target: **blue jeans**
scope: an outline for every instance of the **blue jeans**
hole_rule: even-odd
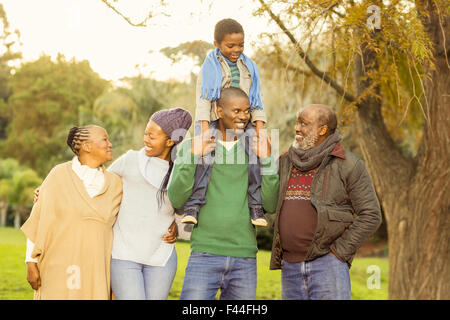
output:
[[[147,265],[125,260],[111,259],[111,288],[116,300],[167,300],[177,268],[177,255],[175,249],[164,267],[152,266]]]
[[[183,285],[180,297],[180,300],[214,300],[217,292],[220,288],[221,291],[220,300],[254,300],[256,297],[256,288],[257,278],[256,271],[257,267],[256,262],[256,258],[243,258],[222,256],[204,253],[192,252],[189,258],[187,266]]]
[[[282,261],[281,284],[281,294],[283,300],[350,300],[351,288],[349,269],[346,263],[339,260],[330,253],[308,262],[291,263],[284,260]]]
[[[205,156],[204,162],[197,164],[194,179],[194,183],[192,193],[185,205],[184,210],[192,209],[198,213],[200,209],[206,202],[206,194],[213,166],[215,153],[213,152]],[[262,208],[261,187],[262,180],[261,171],[261,164],[259,159],[250,147],[250,139],[249,135],[242,135],[240,138],[246,152],[249,157],[248,174],[248,204],[250,208]],[[210,135],[217,137],[217,121],[210,122]],[[255,133],[255,127],[249,122],[246,128],[246,131]],[[200,122],[197,121],[195,125],[195,134],[201,134]]]

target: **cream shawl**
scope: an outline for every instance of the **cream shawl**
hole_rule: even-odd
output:
[[[42,184],[38,201],[33,207],[31,215],[21,228],[24,233],[35,245],[31,256],[38,259],[38,265],[42,285],[35,293],[35,299],[110,299],[110,263],[112,242],[113,238],[112,227],[116,219],[122,197],[122,183],[120,178],[116,175],[103,169],[105,177],[105,182],[98,195],[92,198],[88,194],[81,180],[72,169],[72,161],[68,161],[53,168]]]

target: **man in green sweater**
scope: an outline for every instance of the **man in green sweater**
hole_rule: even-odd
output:
[[[175,208],[182,208],[192,193],[196,168],[199,158],[207,156],[210,152],[215,151],[213,168],[206,193],[207,203],[199,211],[198,224],[194,226],[191,237],[191,253],[186,270],[185,277],[180,299],[193,300],[203,300],[214,299],[218,290],[221,289],[221,299],[256,299],[256,260],[257,246],[255,229],[250,219],[247,195],[248,183],[248,169],[249,161],[255,161],[249,154],[258,156],[262,165],[261,197],[264,210],[271,213],[276,209],[279,186],[279,180],[274,159],[271,155],[270,139],[262,134],[253,137],[250,152],[246,152],[243,139],[235,137],[242,135],[250,119],[250,106],[248,96],[240,88],[229,88],[222,90],[217,109],[219,116],[216,139],[205,140],[201,135],[182,144],[176,160],[168,193],[169,199]]]

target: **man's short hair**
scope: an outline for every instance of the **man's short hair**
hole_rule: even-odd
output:
[[[330,134],[334,133],[337,127],[337,120],[336,113],[329,107],[325,105],[317,104],[319,105],[311,105],[316,107],[318,118],[319,127],[320,126],[326,125],[328,128]]]
[[[242,25],[235,20],[233,19],[223,19],[218,22],[215,26],[214,35],[214,39],[217,43],[221,43],[226,34],[240,33],[244,34],[244,31]]]
[[[220,97],[217,101],[217,106],[218,106],[222,107],[225,102],[231,100],[229,99],[238,98],[244,98],[249,99],[248,96],[242,89],[234,87],[231,87],[222,89],[220,95]]]

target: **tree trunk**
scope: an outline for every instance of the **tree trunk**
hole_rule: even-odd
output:
[[[6,225],[7,211],[8,205],[7,201],[2,200],[1,202],[0,200],[0,227],[5,227]]]
[[[434,53],[436,68],[427,70],[430,78],[424,81],[425,97],[423,103],[426,117],[423,140],[416,159],[409,159],[403,156],[393,142],[386,129],[381,114],[381,102],[371,97],[363,101],[358,109],[357,120],[361,149],[377,190],[387,221],[389,244],[389,299],[450,299],[450,265],[448,261],[450,254],[450,176],[449,172],[450,152],[450,134],[449,95],[447,91],[450,86],[449,70],[445,54],[447,48],[439,50],[443,43],[441,29],[434,11],[429,10],[429,34],[435,45]],[[366,73],[370,68],[376,68],[376,54],[370,51],[362,46],[363,57],[357,57],[354,71],[359,95],[371,84],[371,79],[365,79]],[[450,40],[447,33],[447,47]]]
[[[19,210],[16,209],[14,215],[14,228],[19,229],[21,226],[21,215],[19,211]]]

